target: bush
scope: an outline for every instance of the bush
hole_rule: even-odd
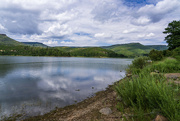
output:
[[[172,51],[173,53],[173,57],[179,60],[180,62],[180,47],[178,47]]]
[[[147,65],[148,63],[149,58],[147,57],[137,57],[139,58],[135,58],[132,62],[132,65],[134,68],[141,69]]]
[[[134,74],[139,73],[141,69],[143,69],[147,64],[148,66],[149,61],[148,63],[149,59],[150,58],[146,57],[141,56],[141,57],[136,58],[133,60],[131,66],[130,64],[128,70],[127,68],[127,73],[131,73]]]
[[[162,53],[163,51],[163,56],[168,57],[172,56],[172,51],[168,50],[163,50]]]
[[[154,50],[154,49],[150,51],[149,56],[152,61],[159,61],[163,59],[163,52],[162,51]]]

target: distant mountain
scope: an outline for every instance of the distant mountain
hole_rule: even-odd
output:
[[[52,49],[53,49],[58,50],[62,52],[70,54],[67,56],[85,57],[127,57],[132,58],[137,56],[146,55],[153,49],[162,50],[166,50],[167,48],[167,46],[163,45],[143,45],[139,43],[131,43],[127,44],[118,44],[110,46],[96,47],[48,47]],[[0,34],[0,43],[1,49],[4,48],[4,50],[10,49],[11,47],[16,46],[22,45],[23,46],[35,47],[40,47],[41,50],[42,46],[45,50],[48,46],[42,43],[36,42],[22,42],[22,43],[10,38],[4,34]],[[18,48],[19,50],[24,51],[22,48]],[[53,50],[53,54],[54,53],[56,52]],[[14,49],[12,48],[10,51],[11,51]],[[39,48],[35,48],[37,49]],[[43,51],[45,51],[44,49]]]
[[[23,44],[35,47],[48,47],[48,46],[42,43],[38,42],[22,42]]]
[[[134,57],[143,55],[147,55],[152,49],[163,50],[167,49],[166,48],[166,46],[162,45],[154,45],[146,46],[139,43],[131,43],[127,44],[120,44],[109,46],[103,46],[102,48],[106,49],[111,50],[119,54],[122,54],[128,57]]]
[[[24,44],[15,40],[10,38],[5,34],[0,34],[0,45],[13,46],[15,46],[24,45]]]

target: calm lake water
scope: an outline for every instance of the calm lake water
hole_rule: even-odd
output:
[[[0,116],[4,115],[8,115],[16,113],[24,113],[28,116],[29,115],[39,115],[48,112],[56,107],[63,107],[83,100],[88,97],[91,97],[94,93],[98,91],[103,90],[109,85],[125,76],[125,70],[130,63],[131,63],[132,59],[125,59],[103,58],[92,58],[56,57],[26,57],[0,56]]]

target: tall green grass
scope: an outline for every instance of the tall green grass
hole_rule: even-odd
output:
[[[124,106],[129,107],[134,110],[134,115],[138,114],[136,118],[140,119],[144,118],[146,113],[157,115],[155,114],[161,114],[167,118],[172,121],[176,121],[180,120],[180,101],[175,99],[175,98],[178,94],[177,93],[179,89],[179,85],[173,86],[169,83],[168,83],[166,78],[161,74],[154,75],[150,75],[151,71],[157,70],[164,73],[167,72],[176,72],[180,70],[180,67],[177,60],[168,58],[161,62],[153,63],[150,65],[148,65],[142,69],[139,69],[139,71],[133,71],[138,75],[132,77],[125,81],[121,81],[115,88],[116,91],[119,97],[121,97]],[[118,109],[121,110],[123,109]]]
[[[152,65],[150,68],[151,71],[156,70],[157,70],[162,73],[167,73],[180,72],[180,62],[178,60],[170,58],[167,58],[163,61],[157,62],[153,64]]]

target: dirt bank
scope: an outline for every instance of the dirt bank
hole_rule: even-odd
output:
[[[119,121],[122,117],[120,112],[116,109],[117,99],[116,93],[113,88],[114,86],[111,85],[104,91],[99,92],[93,97],[87,99],[79,103],[73,105],[67,106],[63,108],[57,108],[57,109],[46,114],[45,115],[33,117],[25,120],[23,121],[78,121],[84,121],[95,120],[112,121],[117,120]],[[99,111],[100,109],[108,107],[112,110],[112,113],[108,115],[101,114]]]

